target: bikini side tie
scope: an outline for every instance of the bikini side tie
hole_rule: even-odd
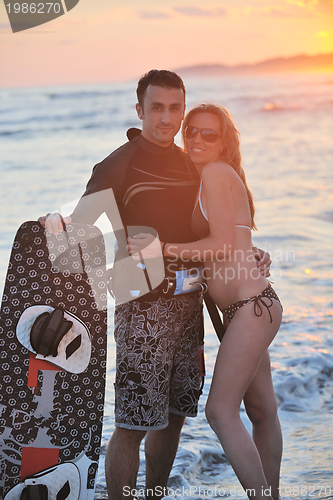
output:
[[[268,306],[266,303],[263,299],[263,298],[257,296],[253,299],[254,303],[254,314],[258,317],[262,316],[263,312],[262,305],[261,307],[260,302],[267,310],[269,314],[270,318],[270,323],[272,323],[272,316],[270,311],[269,308],[272,307],[273,303],[272,299],[269,297],[263,297],[270,301],[270,303]],[[256,312],[259,311],[258,313]]]

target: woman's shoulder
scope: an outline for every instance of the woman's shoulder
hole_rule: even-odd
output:
[[[201,172],[201,177],[203,181],[208,181],[212,179],[216,179],[220,178],[225,180],[227,178],[231,180],[234,178],[239,177],[235,171],[229,164],[222,162],[214,162],[208,164],[204,166]]]

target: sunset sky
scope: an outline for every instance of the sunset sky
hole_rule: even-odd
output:
[[[333,0],[222,0],[218,1],[186,0],[139,0],[80,0],[76,7],[64,15],[48,23],[29,30],[12,34],[4,4],[0,3],[0,87],[35,86],[83,83],[122,81],[136,78],[151,68],[173,69],[195,64],[220,63],[230,65],[255,62],[274,57],[304,54],[312,55],[333,52]]]

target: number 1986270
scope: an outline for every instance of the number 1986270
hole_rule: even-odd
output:
[[[53,11],[56,14],[60,13],[61,9],[61,3],[32,3],[31,4],[25,3],[19,4],[21,3],[15,3],[11,4],[11,3],[6,4],[7,10],[8,8],[8,13],[24,14],[28,14],[28,13],[32,14],[34,13],[47,14]]]
[[[328,498],[331,498],[332,494],[332,488],[326,485],[318,486],[304,486],[297,485],[293,486],[286,486],[279,489],[281,496],[282,494],[282,489],[285,495],[300,497],[315,498],[323,498],[323,495]]]

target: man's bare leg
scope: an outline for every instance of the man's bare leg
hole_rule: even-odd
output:
[[[146,498],[150,500],[154,500],[162,497],[166,495],[164,488],[167,488],[167,483],[177,451],[180,438],[181,431],[186,417],[170,413],[169,416],[169,424],[166,428],[161,430],[148,432],[145,441],[146,471]],[[155,492],[159,490],[165,492],[160,496],[156,496]]]
[[[132,495],[128,495],[128,492],[136,488],[136,480],[140,462],[139,455],[140,444],[147,432],[117,427],[113,433],[106,450],[105,464],[106,480],[109,500],[132,500]]]

